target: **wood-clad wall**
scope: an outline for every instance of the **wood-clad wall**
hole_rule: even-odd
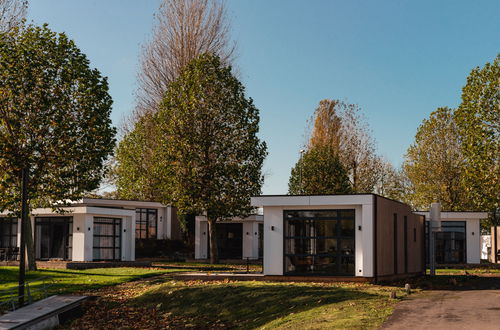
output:
[[[376,196],[376,218],[377,266],[377,276],[398,275],[422,272],[425,270],[424,259],[424,246],[425,242],[424,231],[425,221],[423,216],[413,214],[408,205],[378,196]],[[406,218],[406,236],[405,233],[405,216]]]

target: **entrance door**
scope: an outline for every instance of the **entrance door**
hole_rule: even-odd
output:
[[[42,260],[71,260],[72,250],[72,217],[37,217],[35,220],[36,231],[35,229],[36,253],[36,258]]]
[[[96,261],[104,260],[113,261],[117,261],[121,260],[121,218],[113,218],[95,217],[94,220],[93,243],[93,260]]]
[[[242,259],[243,254],[242,253],[242,241],[243,223],[217,223],[216,226],[217,235],[217,239],[218,255],[220,259]],[[210,259],[210,240],[207,240],[208,253],[207,254]]]

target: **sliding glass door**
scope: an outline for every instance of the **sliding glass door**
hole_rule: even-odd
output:
[[[284,260],[285,274],[292,274],[297,275],[304,274],[333,275],[354,276],[355,248],[355,210],[305,210],[303,211],[284,211],[285,232],[284,237]]]

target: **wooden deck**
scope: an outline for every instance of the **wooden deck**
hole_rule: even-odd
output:
[[[0,317],[0,330],[13,329],[41,329],[57,327],[60,323],[61,314],[62,315],[78,308],[83,301],[88,298],[85,296],[58,295],[56,296],[52,296],[11,312]]]

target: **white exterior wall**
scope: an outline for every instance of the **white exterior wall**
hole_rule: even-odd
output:
[[[481,245],[480,238],[481,240],[480,225],[480,219],[466,219],[467,243],[467,263],[479,264],[481,259]]]
[[[85,238],[86,222],[86,218],[85,214],[74,214],[73,217],[73,232],[72,255],[72,261],[86,261],[89,260],[85,258]]]
[[[195,219],[195,259],[207,259],[208,255],[207,247],[208,245],[208,223],[204,216],[196,216]]]
[[[373,195],[343,195],[341,196],[270,196],[252,197],[251,206],[263,207],[264,219],[264,275],[284,275],[284,219],[283,212],[286,210],[308,210],[331,209],[355,209],[355,276],[373,277]]]
[[[259,233],[258,228],[259,222],[255,221],[244,221],[243,224],[243,241],[242,246],[243,250],[242,252],[242,256],[245,260],[247,258],[255,260],[259,258],[259,252],[258,248],[259,238]]]

